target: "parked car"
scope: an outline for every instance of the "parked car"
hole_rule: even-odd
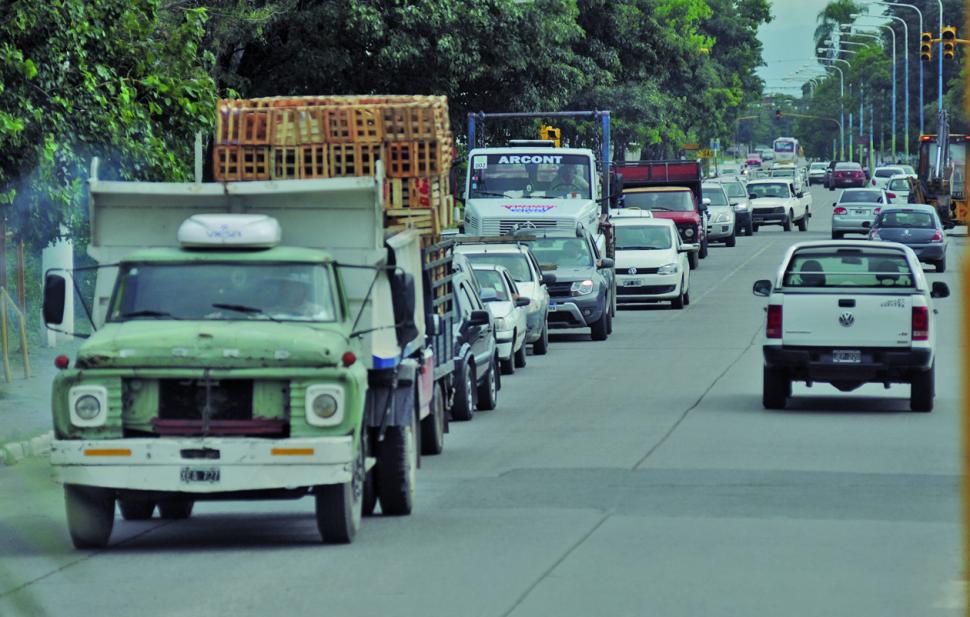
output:
[[[932,299],[947,297],[950,291],[944,282],[929,284],[913,250],[898,243],[876,242],[825,241],[794,244],[787,252],[775,279],[755,281],[753,294],[768,298],[763,355],[763,406],[768,409],[783,409],[792,395],[792,382],[801,381],[810,387],[816,383],[829,383],[842,392],[851,392],[866,383],[901,383],[910,385],[910,409],[920,412],[931,412],[934,403],[936,322]]]
[[[495,327],[495,333],[498,357],[502,374],[509,375],[513,374],[516,368],[525,367],[527,362],[526,341],[526,308],[530,301],[528,297],[520,295],[517,288],[508,271],[502,266],[491,264],[473,264],[473,272],[482,289],[480,298],[491,313]]]
[[[470,264],[463,256],[455,254],[452,282],[457,303],[458,317],[454,326],[455,371],[454,376],[455,390],[451,416],[453,420],[471,420],[475,409],[490,410],[496,407],[500,381],[494,325],[491,313],[480,300],[480,288],[472,273]]]
[[[516,285],[520,294],[530,299],[527,309],[526,343],[532,344],[532,352],[536,355],[546,355],[549,347],[548,316],[550,300],[548,285],[556,280],[552,273],[543,273],[538,262],[527,244],[511,238],[506,241],[464,243],[460,238],[455,250],[466,257],[473,265],[484,264],[492,264],[504,266],[508,270]],[[522,230],[526,234],[532,230]]]
[[[848,233],[868,234],[870,226],[882,208],[886,206],[889,200],[886,192],[880,189],[861,188],[863,189],[847,189],[842,192],[838,201],[833,203],[831,235],[833,239],[840,239]]]
[[[702,188],[702,195],[707,205],[706,228],[708,242],[724,242],[727,247],[734,247],[736,243],[736,215],[724,187],[719,183],[703,183]]]
[[[861,188],[866,186],[867,180],[866,174],[859,163],[851,162],[838,162],[832,169],[828,185],[829,190],[834,190],[837,188]]]
[[[756,233],[761,225],[781,225],[785,231],[790,231],[794,222],[798,227],[799,231],[806,231],[808,222],[808,211],[802,199],[803,195],[797,193],[792,182],[785,179],[760,179],[749,182],[747,186],[752,210],[752,228]]]
[[[824,184],[825,182],[826,171],[828,164],[824,162],[815,162],[810,164],[808,171],[808,185],[817,184]]]
[[[652,218],[647,211],[630,209],[621,211],[613,218],[616,256],[617,301],[621,303],[648,303],[669,300],[673,309],[681,309],[690,303],[690,269],[687,257],[689,251],[683,244],[675,224],[672,220]]]
[[[544,270],[551,269],[557,280],[549,285],[550,300],[548,322],[550,328],[590,328],[592,339],[599,341],[606,340],[612,329],[612,320],[616,305],[616,289],[613,259],[600,256],[594,239],[580,225],[573,234],[559,231],[539,232],[526,241]]]
[[[887,205],[876,217],[869,232],[869,239],[877,241],[897,242],[910,247],[921,262],[933,265],[938,273],[946,272],[946,262],[947,241],[943,226],[934,207],[929,205],[917,204],[901,205]]]
[[[735,225],[738,233],[748,236],[752,235],[750,200],[749,199],[745,181],[739,177],[720,177],[717,180],[724,188],[727,193],[729,201],[734,209],[736,221]]]

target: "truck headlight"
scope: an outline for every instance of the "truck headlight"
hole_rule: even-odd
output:
[[[573,282],[571,286],[571,295],[578,296],[588,295],[593,292],[594,285],[592,280],[588,279],[585,280]]]
[[[342,422],[344,415],[344,393],[342,388],[332,385],[312,385],[307,387],[305,397],[305,414],[308,424],[318,427],[336,426]]]
[[[86,385],[72,387],[69,392],[69,408],[71,424],[78,427],[95,427],[103,425],[107,418],[107,390],[104,386]]]
[[[684,237],[688,239],[694,237],[695,233],[693,229],[694,228],[686,228],[683,233],[684,233]]]
[[[677,273],[679,268],[677,263],[668,263],[658,268],[657,273],[661,275],[666,275],[673,274]]]

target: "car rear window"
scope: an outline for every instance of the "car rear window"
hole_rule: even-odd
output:
[[[898,191],[909,192],[909,182],[905,179],[896,179],[889,182],[888,188],[893,191]]]
[[[881,169],[876,169],[874,173],[874,177],[886,178],[891,177],[895,175],[900,175],[904,172],[899,168],[883,168]]]
[[[876,223],[879,227],[886,228],[923,228],[932,229],[936,227],[936,222],[932,214],[928,212],[905,210],[890,210],[880,214],[878,221]]]
[[[783,286],[789,288],[840,288],[844,287],[881,288],[914,288],[914,278],[904,255],[898,251],[848,248],[833,248],[804,249],[796,252],[788,264],[783,280]]]
[[[839,203],[871,203],[875,204],[884,202],[882,191],[866,190],[844,190]]]
[[[858,163],[838,163],[835,168],[836,170],[847,171],[858,171],[862,169]]]

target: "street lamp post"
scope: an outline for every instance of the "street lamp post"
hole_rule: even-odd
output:
[[[924,72],[923,63],[920,61],[919,68],[919,126],[920,134],[925,134],[924,111]],[[902,7],[914,10],[918,14],[919,28],[919,32],[924,32],[924,20],[922,11],[915,5],[903,3],[875,1],[869,3],[891,7]],[[942,25],[942,4],[941,6],[941,27]]]
[[[892,157],[895,161],[897,157],[897,120],[896,113],[898,105],[897,102],[897,63],[896,58],[897,54],[897,50],[895,30],[891,27],[884,24],[866,26],[864,27],[876,28],[880,28],[890,31],[893,45],[892,64],[892,102],[891,125],[891,145]],[[851,18],[856,19],[869,16],[865,14],[852,14]]]

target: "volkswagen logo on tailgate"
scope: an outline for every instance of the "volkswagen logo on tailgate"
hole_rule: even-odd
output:
[[[855,320],[854,315],[847,311],[840,314],[839,319],[839,323],[844,327],[849,327],[853,325]]]
[[[634,267],[632,267],[628,269],[628,273],[629,275],[633,275],[637,274],[637,269]]]

